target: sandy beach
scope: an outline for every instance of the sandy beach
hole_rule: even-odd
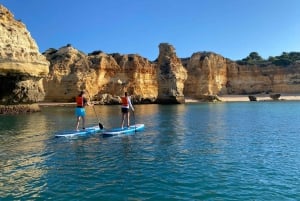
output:
[[[250,101],[248,95],[220,95],[219,98],[222,102],[243,102]],[[300,94],[281,94],[279,101],[300,101]],[[259,95],[254,95],[257,99],[257,101],[273,101],[273,100],[270,96],[270,94],[257,94]],[[201,101],[195,99],[187,98],[185,99],[186,103],[201,102]]]
[[[240,101],[238,102],[245,101],[249,101],[249,99],[248,95],[227,95],[225,96],[219,96],[220,99],[225,102],[229,102]],[[279,100],[286,101],[299,101],[300,99],[300,94],[281,94]],[[257,101],[273,101],[269,94],[261,94],[257,95],[253,95],[257,98]]]

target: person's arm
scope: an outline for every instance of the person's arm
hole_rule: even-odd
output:
[[[129,105],[132,110],[133,112],[134,110],[134,108],[131,102],[130,96],[129,98],[128,96],[128,101]]]
[[[83,106],[87,106],[88,104],[88,102],[86,98],[84,96],[83,99]]]

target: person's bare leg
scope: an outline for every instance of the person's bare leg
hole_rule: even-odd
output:
[[[77,116],[76,130],[79,130],[80,116]]]
[[[131,126],[130,125],[130,113],[128,111],[127,116],[127,127]]]
[[[123,129],[125,118],[125,113],[122,113],[122,117],[121,128]]]

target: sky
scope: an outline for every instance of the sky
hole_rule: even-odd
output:
[[[87,54],[96,51],[100,50],[106,53],[137,54],[150,60],[154,60],[159,56],[159,43],[169,43],[175,48],[176,54],[179,58],[191,57],[193,53],[205,51],[216,53],[232,60],[239,60],[245,58],[252,52],[256,52],[266,60],[270,56],[278,56],[285,52],[300,52],[300,0],[87,0],[83,1],[75,0],[0,0],[0,3],[10,10],[17,20],[21,20],[25,25],[38,46],[41,53],[50,48],[58,49],[68,44]]]

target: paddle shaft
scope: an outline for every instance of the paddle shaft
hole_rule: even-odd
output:
[[[99,124],[99,128],[102,130],[103,129],[103,125],[100,123],[100,119],[99,119],[95,109],[94,105],[92,105],[94,112],[97,118]],[[86,59],[87,58],[84,58],[84,62],[85,62],[87,68],[89,69],[89,65]],[[87,89],[86,90],[86,86],[85,89],[90,99],[91,100],[92,100],[90,95]]]
[[[100,122],[100,120],[97,114],[93,103],[92,105],[93,109],[99,124],[99,128],[102,129],[103,129],[103,126]],[[91,97],[88,91],[86,90],[88,95],[91,101]]]
[[[136,124],[134,111],[132,111],[134,123],[135,129],[135,133],[136,131]]]

